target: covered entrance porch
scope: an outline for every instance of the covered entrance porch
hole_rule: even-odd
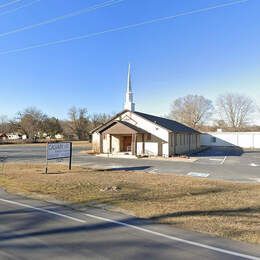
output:
[[[146,131],[135,126],[129,123],[122,121],[115,122],[106,129],[101,132],[102,146],[101,144],[102,153],[117,154],[128,155],[132,155],[137,156],[137,142],[142,144],[142,154],[144,154],[145,144],[145,137]]]

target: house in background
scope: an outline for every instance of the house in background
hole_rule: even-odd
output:
[[[161,156],[167,157],[171,156],[185,154],[197,151],[200,147],[200,133],[193,129],[176,121],[136,111],[135,110],[135,105],[133,101],[133,96],[131,84],[130,66],[129,65],[126,96],[124,110],[119,113],[106,123],[92,130],[92,140],[93,150],[98,153],[113,154],[136,155]]]
[[[7,133],[7,137],[9,137],[6,139],[11,140],[26,140],[27,138],[28,137],[24,134],[18,133]]]
[[[22,135],[18,133],[8,133],[7,136],[8,136],[8,140],[17,140],[22,139]]]
[[[8,139],[8,136],[4,133],[0,133],[0,140],[3,141]]]

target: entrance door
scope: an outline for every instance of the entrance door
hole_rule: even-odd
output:
[[[122,150],[125,151],[131,151],[131,147],[132,137],[130,136],[123,136],[123,141]]]

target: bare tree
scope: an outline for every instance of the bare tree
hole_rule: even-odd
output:
[[[44,121],[46,120],[47,116],[41,111],[34,107],[30,107],[21,112],[18,112],[18,116],[16,120],[11,122],[11,124],[15,130],[15,128],[19,131],[26,135],[29,139],[34,141],[43,133],[44,129]]]
[[[85,108],[79,108],[73,107],[71,108],[70,108],[68,113],[69,119],[69,126],[72,132],[79,140],[83,140],[88,139],[88,133],[90,129],[90,123],[89,119],[87,115],[87,109]]]
[[[43,123],[44,132],[49,136],[52,138],[54,138],[56,134],[60,134],[64,131],[63,130],[60,123],[59,119],[58,119],[54,117],[49,117],[45,119]]]
[[[255,110],[255,106],[253,101],[250,97],[243,95],[233,93],[229,93],[224,95],[220,95],[217,100],[217,109],[220,116],[222,120],[224,120],[228,126],[233,128],[234,129],[240,129],[248,124],[250,120],[250,117]]]
[[[97,113],[92,115],[91,115],[90,119],[91,123],[91,129],[93,129],[103,124],[108,121],[108,120],[112,118],[112,115],[111,115],[104,113]]]
[[[196,95],[186,95],[188,96],[181,97],[173,101],[171,108],[170,115],[169,113],[169,118],[174,119],[187,125],[191,127],[198,128],[199,126],[204,124],[210,117],[212,113],[213,109],[212,101],[202,96]]]
[[[0,118],[0,133],[6,133],[8,132],[10,128],[9,126],[9,122],[7,116],[3,115],[1,115]]]

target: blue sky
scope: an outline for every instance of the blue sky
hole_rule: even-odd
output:
[[[101,3],[106,0],[41,0],[28,7],[6,14],[19,6],[33,2],[33,0],[22,0],[1,8],[1,6],[14,0],[0,0],[0,84],[1,94],[0,113],[12,117],[18,111],[30,106],[35,106],[47,113],[62,118],[66,118],[68,108],[74,105],[88,108],[89,112],[117,112],[122,110],[126,85],[127,68],[129,61],[133,66],[132,80],[137,110],[160,115],[168,114],[171,100],[187,94],[201,94],[214,101],[218,94],[229,92],[237,92],[251,96],[260,106],[260,21],[259,16],[260,0],[251,0],[239,4],[181,17],[174,19],[101,35],[67,43],[6,54],[7,51],[39,44],[102,31],[157,18],[231,2],[226,0],[126,0],[114,5],[68,19],[29,30],[4,36],[1,34],[10,31]]]

